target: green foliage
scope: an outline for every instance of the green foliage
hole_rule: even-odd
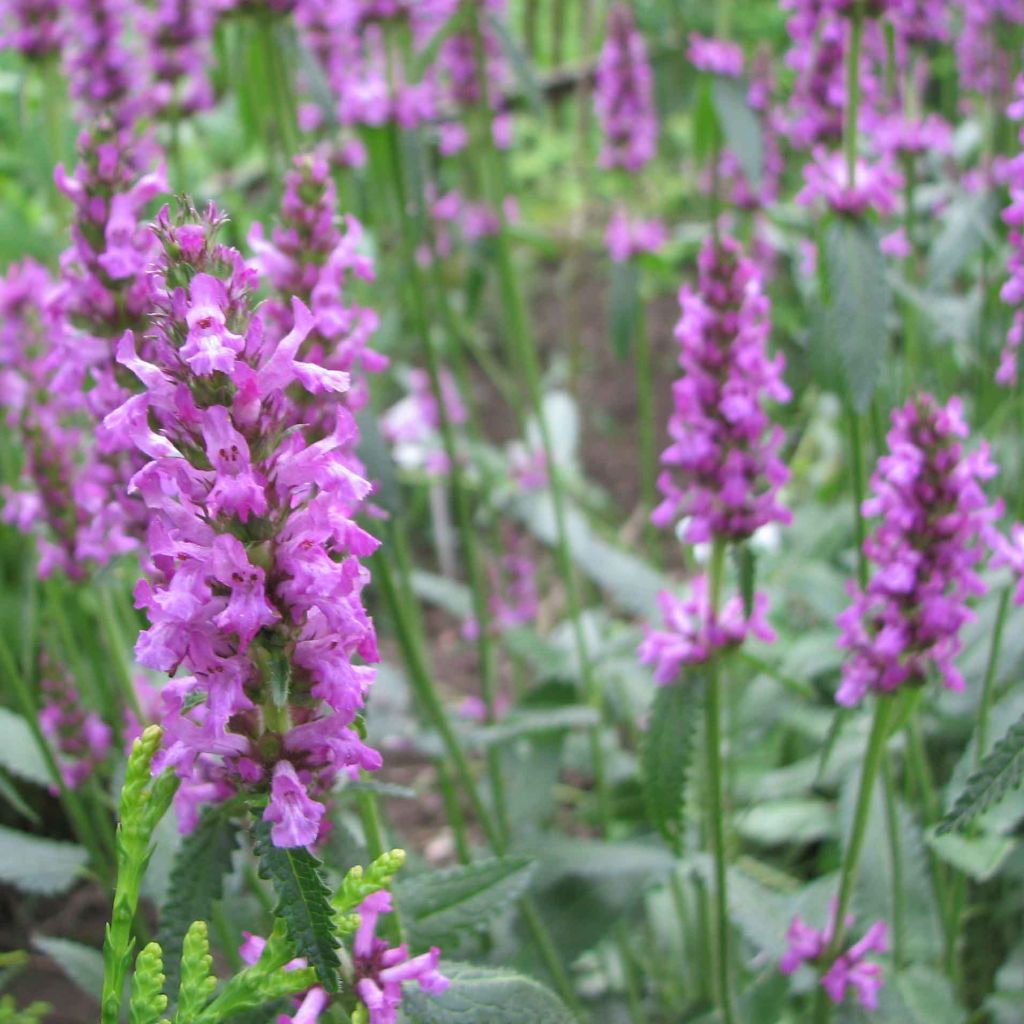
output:
[[[723,76],[715,76],[712,83],[712,100],[718,123],[724,136],[725,146],[736,156],[747,180],[755,188],[760,186],[763,176],[763,146],[762,127],[757,115],[748,105],[745,84],[735,79]]]
[[[427,996],[411,986],[404,995],[403,1004],[408,1014],[419,1024],[547,1024],[574,1024],[575,1018],[556,996],[536,980],[504,970],[446,962],[443,969],[452,982],[448,991],[439,996]]]
[[[855,410],[862,412],[867,408],[878,382],[888,346],[887,318],[890,299],[884,261],[874,227],[866,221],[838,215],[826,225],[824,239],[824,270],[827,282],[828,302],[826,318],[829,335],[838,352],[844,370],[846,390]]]
[[[637,328],[637,319],[641,300],[639,288],[639,270],[637,262],[632,259],[613,261],[611,268],[611,283],[609,303],[609,317],[612,348],[617,357],[623,361],[627,359],[632,348],[634,335]]]
[[[162,1015],[168,1004],[168,998],[163,992],[165,977],[163,971],[163,960],[161,947],[153,941],[143,948],[137,957],[131,987],[128,1024],[159,1024]]]
[[[12,774],[24,780],[40,786],[48,786],[51,781],[50,773],[29,726],[24,718],[5,708],[0,707],[0,764]]]
[[[29,1006],[18,1009],[13,996],[9,995],[0,996],[0,1024],[40,1024],[53,1008],[49,1004],[39,1001],[33,1002]]]
[[[358,916],[355,912],[362,901],[368,896],[375,892],[390,886],[393,879],[404,863],[406,856],[404,850],[396,849],[378,856],[365,870],[361,865],[356,865],[348,871],[331,903],[332,908],[338,923],[339,931],[343,934],[353,932],[358,925]]]
[[[180,969],[180,984],[177,999],[177,1011],[174,1024],[188,1024],[199,1016],[216,989],[216,979],[212,973],[212,956],[210,952],[207,925],[201,921],[196,921],[189,928],[184,938]]]
[[[1024,716],[1010,727],[1006,734],[983,760],[976,771],[971,775],[953,807],[940,823],[936,831],[940,836],[955,830],[963,830],[976,818],[994,805],[1012,789],[1019,786],[1024,778]]]
[[[260,861],[260,875],[270,880],[278,897],[275,913],[285,921],[296,950],[315,970],[321,984],[329,992],[337,992],[339,963],[333,926],[330,895],[321,873],[320,861],[305,848],[284,848],[274,846],[270,838],[271,826],[270,822],[258,821],[253,828],[255,851]]]
[[[532,874],[533,861],[526,857],[503,857],[426,873],[397,883],[394,890],[403,921],[415,946],[442,945],[449,939],[462,933],[486,929],[525,892]]]
[[[687,671],[682,679],[673,684],[657,687],[652,703],[641,755],[641,770],[649,815],[653,823],[677,853],[681,852],[685,828],[685,802],[686,784],[695,754],[704,690],[704,681],[699,671]]]
[[[237,847],[238,826],[232,818],[233,805],[220,805],[206,810],[195,830],[183,839],[177,853],[171,873],[167,899],[160,914],[160,942],[166,953],[167,987],[170,993],[176,993],[178,981],[178,966],[184,935],[193,922],[208,919],[214,902],[222,897],[224,877],[230,873],[233,854]]]
[[[51,936],[35,935],[32,940],[33,946],[48,957],[72,981],[85,993],[98,1001],[101,999],[104,973],[104,964],[101,952],[93,947],[82,943],[63,938]]]

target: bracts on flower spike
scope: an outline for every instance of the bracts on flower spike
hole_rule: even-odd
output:
[[[378,543],[353,521],[371,486],[349,463],[358,427],[340,399],[349,386],[349,374],[298,358],[315,320],[301,300],[292,301],[293,328],[278,340],[251,298],[259,277],[237,251],[214,241],[221,219],[212,208],[202,217],[189,209],[175,222],[163,211],[155,228],[164,252],[155,269],[158,311],[151,329],[141,340],[126,332],[117,357],[145,388],[107,416],[106,427],[123,445],[135,445],[148,459],[131,481],[150,511],[145,578],[136,589],[136,601],[151,621],[135,648],[140,664],[176,676],[164,691],[166,743],[160,759],[183,779],[177,802],[184,829],[195,823],[198,804],[243,791],[266,803],[264,814],[277,846],[306,846],[316,841],[324,819],[323,802],[336,776],[380,767],[380,756],[362,741],[358,724],[378,659],[374,628],[360,597],[370,575],[360,562]],[[314,436],[293,418],[302,392],[318,394],[336,413],[330,433]]]

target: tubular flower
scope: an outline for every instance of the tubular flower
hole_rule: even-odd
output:
[[[410,958],[405,944],[392,948],[375,934],[378,917],[392,910],[391,895],[384,889],[367,896],[358,909],[360,922],[354,938],[352,948],[356,993],[368,1012],[370,1024],[395,1024],[402,997],[402,983],[416,980],[422,990],[431,994],[442,994],[449,986],[449,980],[439,970],[440,949],[433,947],[426,953]]]
[[[693,580],[690,599],[685,600],[667,591],[661,591],[657,597],[666,629],[656,631],[645,626],[645,636],[637,652],[641,663],[655,666],[654,677],[657,684],[675,683],[682,666],[700,664],[710,660],[717,651],[738,646],[750,635],[770,644],[776,637],[766,620],[767,598],[761,593],[756,594],[749,615],[744,608],[743,599],[737,596],[727,600],[715,619],[711,619],[707,577],[702,575]]]
[[[606,40],[600,55],[596,73],[595,107],[604,138],[604,145],[600,155],[600,166],[607,168],[620,167],[631,172],[638,171],[653,158],[656,148],[658,125],[653,95],[653,78],[645,42],[635,24],[629,5],[618,3],[610,10]]]
[[[664,499],[651,516],[656,525],[664,527],[681,518],[686,518],[686,541],[743,540],[768,522],[789,522],[790,514],[778,501],[778,489],[789,477],[778,455],[782,440],[782,429],[772,424],[763,406],[766,400],[786,402],[790,394],[782,380],[783,356],[767,357],[767,343],[770,330],[770,304],[762,289],[760,271],[732,239],[706,243],[699,256],[699,280],[696,292],[685,284],[679,294],[682,315],[674,332],[680,346],[679,363],[684,375],[673,385],[674,408],[668,427],[671,443],[661,457],[664,469],[657,482]]]
[[[965,682],[953,663],[961,645],[960,628],[974,617],[966,602],[986,589],[975,571],[984,554],[998,508],[989,504],[981,485],[997,472],[985,444],[966,454],[960,441],[969,434],[957,397],[941,407],[930,395],[920,395],[894,411],[888,440],[889,453],[881,458],[872,479],[873,495],[863,504],[863,515],[882,519],[874,533],[865,541],[864,552],[876,568],[865,590],[851,586],[852,604],[837,619],[841,632],[839,644],[849,652],[836,698],[844,706],[857,705],[867,692],[889,693],[904,685],[921,685],[932,666],[946,687],[960,691]]]
[[[60,51],[62,44],[62,35],[59,22],[60,4],[55,0],[11,0],[6,6],[6,17],[0,27],[0,49],[15,49],[29,60],[43,60]]]
[[[834,1004],[842,1004],[848,988],[852,991],[860,1005],[869,1010],[878,1009],[878,993],[883,983],[881,966],[866,959],[869,953],[884,953],[888,951],[888,926],[880,920],[870,927],[863,937],[835,959],[821,977],[820,983]],[[788,947],[780,962],[780,968],[783,974],[792,974],[805,962],[814,965],[820,970],[825,967],[825,957],[834,937],[836,905],[833,901],[830,919],[824,930],[818,931],[804,922],[799,915],[794,918],[787,932]],[[854,918],[851,914],[846,919],[846,928],[853,924]]]
[[[266,819],[277,845],[307,845],[318,836],[325,796],[335,776],[378,768],[381,757],[362,742],[355,721],[364,706],[378,658],[374,628],[362,605],[361,592],[370,577],[358,559],[370,555],[378,544],[353,521],[371,487],[349,463],[357,426],[340,398],[349,387],[349,375],[299,358],[316,319],[300,299],[292,302],[293,328],[277,339],[252,301],[259,277],[237,252],[212,239],[222,219],[212,207],[202,219],[190,209],[175,223],[164,210],[155,227],[164,252],[154,270],[157,312],[140,356],[133,332],[126,332],[117,351],[120,362],[144,388],[106,416],[106,427],[123,445],[134,445],[147,459],[130,483],[150,511],[145,573],[135,592],[137,605],[146,609],[151,623],[135,645],[140,665],[178,675],[164,690],[165,749],[160,760],[185,780],[178,800],[184,828],[195,820],[197,804],[242,790],[269,793]],[[336,411],[331,431],[324,436],[291,423],[294,395],[313,392]]]

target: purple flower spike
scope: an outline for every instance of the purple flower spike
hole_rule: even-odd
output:
[[[653,96],[653,78],[645,42],[637,29],[629,5],[618,3],[609,12],[607,37],[600,56],[596,74],[595,107],[604,137],[604,145],[600,157],[601,166],[607,168],[620,167],[630,172],[636,172],[652,159],[655,153],[658,125]]]
[[[687,58],[698,70],[729,77],[739,77],[743,74],[744,60],[743,51],[739,45],[727,40],[705,37],[695,33],[690,33]]]
[[[734,240],[708,241],[700,253],[698,290],[684,285],[679,296],[683,314],[676,328],[683,377],[674,384],[674,410],[668,428],[672,443],[661,456],[664,469],[657,483],[664,499],[651,516],[656,525],[666,527],[680,519],[686,520],[685,540],[698,543],[713,539],[742,540],[769,522],[789,523],[790,514],[778,501],[778,490],[789,476],[778,456],[783,432],[771,422],[764,407],[766,401],[786,402],[790,394],[782,380],[783,356],[768,357],[767,345],[770,328],[770,302],[763,292],[760,271]]]
[[[961,441],[969,435],[959,399],[953,398],[943,407],[929,395],[919,395],[893,413],[887,454],[881,458],[871,482],[873,494],[863,505],[864,516],[880,518],[880,523],[864,545],[864,552],[876,568],[865,590],[851,586],[852,604],[839,616],[840,646],[849,651],[836,699],[843,706],[857,705],[869,691],[889,693],[904,685],[922,685],[933,668],[947,689],[961,690],[965,682],[953,663],[961,645],[960,628],[975,617],[966,602],[986,590],[975,569],[985,556],[992,523],[1000,509],[988,502],[981,485],[998,472],[983,442],[975,452],[965,454]]]

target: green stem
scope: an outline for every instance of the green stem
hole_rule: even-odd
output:
[[[995,683],[1005,623],[1010,602],[1011,586],[1006,586],[1000,596],[996,619],[991,639],[978,714],[977,741],[975,752],[975,762],[978,766],[988,751],[988,740],[991,712],[995,694]]]
[[[860,57],[864,15],[863,0],[855,0],[850,23],[850,40],[847,52],[846,77],[846,90],[847,102],[844,124],[844,149],[846,160],[848,180],[848,186],[852,191],[856,182],[858,119],[860,95]]]
[[[648,335],[643,300],[639,297],[635,335],[635,372],[636,376],[641,498],[641,505],[644,517],[644,534],[649,555],[657,562],[658,533],[650,519],[656,503],[656,475],[657,457],[655,436],[656,432],[650,339]]]
[[[891,876],[891,891],[893,934],[892,956],[894,968],[899,971],[904,963],[905,927],[903,877],[903,864],[900,837],[900,824],[891,761],[885,755],[882,760],[887,831],[892,869]]]
[[[714,862],[715,886],[715,930],[716,936],[717,1000],[724,1024],[731,1024],[734,1020],[731,996],[730,973],[730,929],[727,886],[727,854],[725,838],[721,753],[721,702],[720,657],[716,655],[708,663],[709,671],[705,704],[705,748],[709,813]],[[724,574],[724,563],[727,544],[722,538],[716,538],[712,553],[709,590],[709,619],[712,624],[717,620]]]
[[[865,476],[861,424],[861,419],[847,403],[845,413],[850,450],[851,467],[850,468],[854,508],[858,583],[862,590],[868,585],[868,564],[864,546],[866,535],[866,525],[862,508],[865,497]]]
[[[443,761],[438,761],[438,780],[447,819],[453,830],[457,858],[461,864],[468,864],[471,860],[471,854],[464,817],[447,763]]]
[[[893,697],[884,695],[877,698],[871,732],[862,766],[856,805],[851,832],[841,865],[839,887],[834,918],[835,925],[833,939],[823,960],[827,963],[833,962],[842,949],[845,933],[845,922],[857,877],[870,811],[874,786],[884,757],[895,704]]]

